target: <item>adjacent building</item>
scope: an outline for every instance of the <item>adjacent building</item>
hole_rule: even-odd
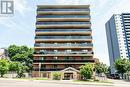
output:
[[[9,59],[8,54],[8,53],[7,49],[3,48],[0,48],[0,59]]]
[[[107,40],[109,55],[110,63],[111,70],[111,74],[115,74],[114,62],[117,58],[125,58],[130,59],[130,13],[123,13],[121,14],[115,14],[109,19],[111,20],[108,20],[105,26],[106,26],[106,30]]]
[[[45,77],[52,78],[52,72],[53,72],[57,71],[62,72],[62,78],[60,79],[75,79],[79,78],[79,67],[89,62],[93,63],[95,62],[93,50],[92,35],[90,11],[89,5],[38,5],[37,8],[36,24],[35,37],[35,41],[34,50],[35,48],[33,63],[33,69],[34,67],[33,74],[32,72],[33,77]]]

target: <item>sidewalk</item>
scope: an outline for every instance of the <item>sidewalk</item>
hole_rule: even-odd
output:
[[[75,82],[72,80],[62,80],[58,81],[52,80],[44,80],[39,82],[43,82],[44,84],[44,82],[48,83],[52,83],[63,84],[69,84],[82,85],[93,85],[106,86],[113,86],[115,84],[111,83],[107,83],[95,82]],[[36,81],[36,80],[35,79],[35,81]]]

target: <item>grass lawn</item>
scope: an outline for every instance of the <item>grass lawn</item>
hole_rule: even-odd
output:
[[[89,82],[102,83],[112,83],[110,84],[114,83],[110,81],[109,80],[103,81],[97,81],[99,80],[95,81],[91,79],[87,80],[74,80],[74,82]]]

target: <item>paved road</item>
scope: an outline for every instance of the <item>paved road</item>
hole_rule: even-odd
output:
[[[39,81],[25,80],[8,80],[0,79],[0,87],[130,87],[130,82],[127,82],[119,80],[118,82],[118,80],[114,80],[114,84],[110,85],[106,85],[96,84],[81,84],[83,83],[79,84],[75,84],[70,81],[60,81],[56,82],[58,81],[53,82],[47,81]]]

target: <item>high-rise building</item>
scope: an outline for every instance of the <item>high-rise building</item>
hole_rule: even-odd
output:
[[[34,67],[33,76],[36,77],[45,77],[52,78],[52,72],[58,71],[62,71],[63,73],[62,79],[78,78],[77,74],[79,73],[79,67],[89,62],[95,63],[95,59],[93,57],[93,49],[92,36],[90,11],[89,5],[38,5],[37,8],[36,24],[35,37],[35,43],[34,47],[35,51],[34,54],[33,69]]]
[[[121,14],[114,14],[106,24],[106,32],[107,38],[108,48],[109,54],[110,64],[111,70],[111,74],[115,74],[114,61],[118,58],[120,58],[125,59],[123,58],[129,59],[130,57],[130,13],[123,13]]]

